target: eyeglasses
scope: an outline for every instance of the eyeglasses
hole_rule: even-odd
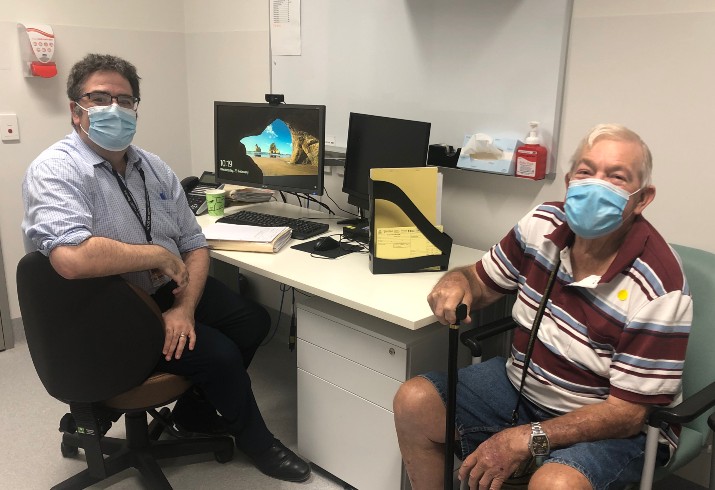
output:
[[[129,95],[124,95],[112,96],[111,94],[104,92],[89,92],[80,96],[80,98],[88,98],[94,105],[101,106],[106,106],[111,105],[114,99],[120,107],[128,109],[136,110],[140,102],[140,98]]]

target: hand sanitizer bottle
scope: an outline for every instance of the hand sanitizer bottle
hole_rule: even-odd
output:
[[[538,122],[533,121],[529,123],[530,127],[529,135],[525,138],[525,143],[517,148],[516,153],[516,163],[515,176],[535,180],[544,179],[546,171],[547,149],[541,145],[541,139],[538,134]]]

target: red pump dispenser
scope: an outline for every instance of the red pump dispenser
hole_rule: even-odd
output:
[[[517,148],[516,153],[516,166],[515,175],[518,177],[535,180],[545,179],[547,155],[547,149],[541,145],[541,139],[538,134],[538,122],[534,121],[529,123],[530,127],[529,135],[526,138],[524,144]]]

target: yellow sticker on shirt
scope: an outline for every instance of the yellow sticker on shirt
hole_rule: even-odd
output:
[[[624,290],[620,290],[617,295],[619,299],[619,300],[624,301],[628,298],[628,291]]]

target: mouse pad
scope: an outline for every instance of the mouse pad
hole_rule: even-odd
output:
[[[313,240],[302,242],[292,246],[291,248],[313,254],[319,256],[329,258],[336,258],[353,252],[362,250],[362,246],[345,243],[341,243],[340,247],[331,250],[321,251],[315,251],[314,248],[315,243],[321,238],[318,238]]]

